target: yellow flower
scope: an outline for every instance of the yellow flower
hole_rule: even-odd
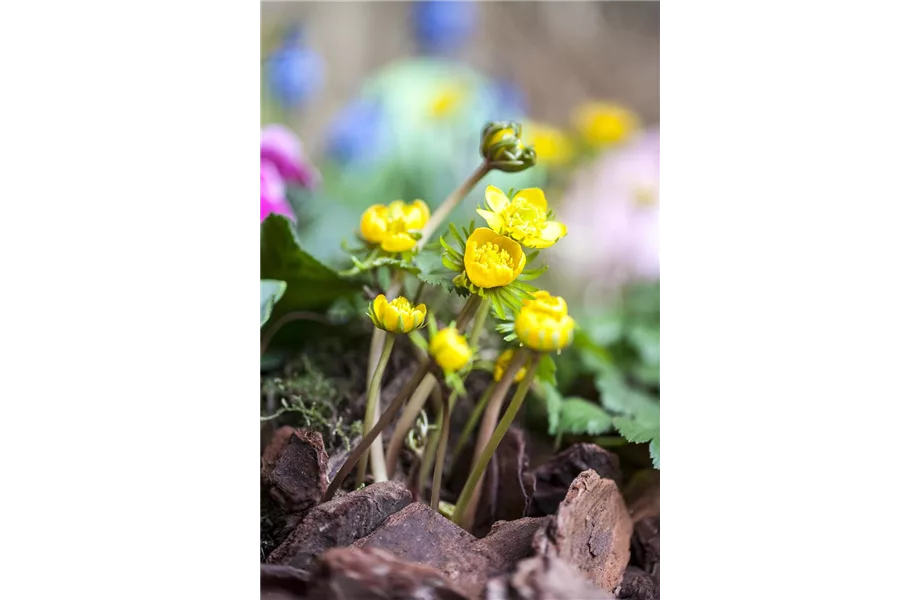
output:
[[[403,252],[413,249],[416,244],[416,239],[408,232],[422,229],[429,219],[430,212],[426,203],[421,200],[416,200],[411,204],[407,204],[400,200],[396,200],[387,206],[380,204],[373,205],[364,212],[361,219],[360,228],[362,237],[369,242],[380,245],[384,251],[394,253]]]
[[[547,203],[543,191],[538,188],[529,188],[519,191],[509,200],[505,193],[491,184],[485,191],[486,204],[491,210],[477,209],[478,213],[485,219],[491,229],[516,241],[529,248],[549,248],[568,233],[566,226],[560,222],[547,219]]]
[[[374,299],[368,314],[376,327],[394,333],[408,333],[422,326],[427,314],[427,308],[425,304],[412,305],[406,298],[401,296],[389,302],[384,295],[380,294]]]
[[[548,292],[542,290],[535,293],[533,299],[525,300],[515,322],[515,332],[522,343],[533,350],[544,351],[560,350],[572,343],[575,321],[567,314],[567,304],[563,298],[551,296]]]
[[[608,146],[622,142],[633,135],[640,127],[640,121],[637,115],[624,107],[614,104],[594,102],[582,105],[575,111],[573,119],[576,128],[589,143],[598,147]]]
[[[438,331],[431,340],[429,348],[436,361],[444,371],[459,371],[468,363],[472,356],[472,352],[464,336],[460,334],[456,328],[450,327]]]
[[[526,262],[526,257],[520,245],[512,239],[503,236],[487,228],[476,228],[467,240],[464,257],[464,265],[467,277],[474,284],[482,288],[493,288],[507,285],[514,281],[522,272]]]
[[[572,155],[572,144],[568,136],[561,130],[547,125],[535,123],[530,123],[522,130],[527,132],[526,143],[532,145],[536,153],[538,160],[549,165],[559,165],[567,163]]]
[[[494,367],[494,381],[498,382],[504,375],[514,356],[515,351],[510,349],[504,351],[496,360]],[[519,382],[525,377],[526,370],[523,366],[518,371],[513,380],[515,383]]]

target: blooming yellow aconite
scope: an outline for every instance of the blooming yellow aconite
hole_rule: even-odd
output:
[[[504,351],[496,360],[493,373],[494,381],[499,382],[504,375],[514,356],[515,351],[510,349]],[[524,377],[527,369],[522,367],[518,371],[513,380],[516,383],[521,381]]]
[[[580,106],[575,112],[573,117],[574,125],[587,142],[598,147],[602,147],[620,143],[634,134],[640,127],[639,117],[631,111],[621,106],[615,104],[592,102]]]
[[[430,217],[430,212],[426,203],[421,200],[416,200],[409,205],[398,199],[387,206],[380,204],[373,205],[364,212],[361,219],[360,229],[362,237],[369,242],[380,245],[385,252],[403,252],[413,249],[416,244],[416,239],[408,232],[422,229]]]
[[[374,300],[369,315],[376,327],[394,333],[408,333],[422,326],[427,314],[427,308],[425,304],[412,305],[406,298],[401,296],[389,302],[384,295],[380,294]]]
[[[566,226],[560,222],[547,219],[547,203],[543,191],[538,188],[530,188],[519,191],[509,200],[505,193],[491,184],[485,191],[486,204],[490,210],[477,209],[478,213],[485,219],[491,229],[516,241],[529,248],[549,248],[567,233]]]
[[[522,343],[529,348],[544,352],[562,349],[572,343],[575,321],[567,314],[567,304],[563,298],[550,295],[548,292],[542,290],[535,293],[533,299],[525,300],[515,322],[515,332]]]
[[[526,262],[526,257],[521,247],[517,242],[490,229],[485,227],[475,229],[467,240],[464,256],[464,265],[467,277],[473,284],[482,288],[493,288],[507,285],[514,281],[523,270]]]
[[[472,352],[465,338],[453,326],[438,331],[431,340],[429,350],[441,368],[446,371],[459,371],[467,364],[472,356]]]

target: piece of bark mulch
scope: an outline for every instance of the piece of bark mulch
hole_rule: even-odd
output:
[[[551,556],[538,556],[520,562],[514,574],[493,578],[488,582],[485,596],[486,600],[608,600],[613,597],[610,593],[597,587],[574,568],[562,560]]]
[[[319,504],[328,486],[326,475],[327,467],[327,457],[321,433],[312,431],[295,430],[281,447],[277,457],[269,456],[274,466],[268,474],[269,495],[287,514],[302,513]],[[265,453],[272,449],[271,444]]]
[[[615,597],[621,600],[660,600],[660,590],[659,586],[650,575],[641,569],[631,565],[626,570],[621,584],[615,590]]]
[[[631,479],[622,492],[634,521],[638,521],[649,516],[659,517],[660,513],[660,471],[653,469],[638,471]]]
[[[551,516],[536,518],[525,517],[511,521],[500,521],[495,523],[488,535],[475,543],[475,547],[485,554],[493,557],[489,564],[488,575],[492,576],[512,572],[519,561],[532,557],[534,553],[532,541],[537,531],[546,526]]]
[[[269,556],[267,563],[282,564],[302,569],[310,569],[318,556],[329,548],[347,546],[372,532],[390,516],[408,505],[411,501],[411,493],[401,482],[389,481],[374,484],[319,505],[312,510],[301,520],[290,534]]]
[[[483,476],[482,492],[477,509],[476,519],[472,531],[473,535],[480,538],[489,533],[493,523],[500,521],[512,521],[527,515],[530,502],[534,494],[534,476],[529,471],[529,459],[526,452],[524,434],[520,428],[512,426],[502,439]]]
[[[330,549],[320,557],[314,579],[305,600],[470,600],[456,589],[440,574],[432,568],[399,559],[391,553],[378,548],[366,548],[351,547]]]
[[[588,443],[579,443],[571,446],[540,466],[533,470],[535,488],[527,515],[534,517],[554,514],[565,497],[574,479],[583,472],[590,469],[595,471],[602,478],[614,480],[619,487],[623,482],[618,457],[597,445]]]
[[[415,501],[391,516],[371,534],[357,541],[353,546],[363,548],[375,547],[387,550],[400,559],[429,566],[439,572],[458,589],[471,597],[479,597],[488,578],[489,564],[493,558],[476,546],[476,538],[426,505]]]
[[[600,478],[594,470],[588,470],[576,477],[556,514],[534,537],[533,544],[538,555],[549,555],[558,557],[573,565],[601,589],[609,591],[619,584],[629,561],[630,540],[633,530],[633,523],[616,483],[612,480]]]
[[[288,443],[291,436],[295,433],[295,428],[288,426],[282,426],[273,432],[262,453],[262,459],[261,480],[263,485],[268,485],[269,481],[269,476],[274,469],[283,449]],[[266,422],[265,427],[270,430],[270,426]]]
[[[631,555],[630,564],[637,566],[650,575],[657,584],[660,580],[660,522],[658,516],[647,516],[634,523],[634,531],[631,542]]]
[[[287,566],[262,564],[260,576],[261,600],[284,600],[303,599],[309,589],[312,578],[310,573]]]

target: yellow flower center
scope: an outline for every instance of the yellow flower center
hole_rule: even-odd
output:
[[[501,218],[514,239],[521,239],[527,237],[540,237],[546,225],[547,217],[546,212],[539,209],[526,200],[519,198],[515,198],[500,213]]]
[[[480,245],[475,242],[472,242],[474,246],[473,258],[475,262],[481,265],[489,267],[504,267],[513,270],[514,266],[511,255],[505,250],[496,244],[490,242]]]
[[[404,297],[400,296],[390,302],[391,307],[392,306],[402,313],[409,313],[412,311],[413,307],[409,301]]]

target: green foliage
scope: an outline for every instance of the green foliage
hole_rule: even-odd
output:
[[[261,227],[261,278],[286,282],[286,290],[283,297],[277,302],[274,312],[279,314],[293,310],[325,310],[337,299],[360,289],[360,284],[342,277],[335,271],[324,265],[302,249],[296,240],[291,222],[283,216],[272,214],[263,221]]]
[[[261,326],[263,326],[268,320],[274,307],[283,295],[286,289],[286,282],[282,281],[262,279],[261,282]]]
[[[552,357],[549,353],[543,353],[542,357],[537,365],[535,377],[536,381],[547,384],[554,387],[556,386],[556,364]]]

